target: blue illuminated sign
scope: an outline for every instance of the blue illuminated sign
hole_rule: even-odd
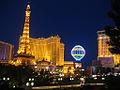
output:
[[[76,47],[75,45],[71,51],[71,54],[76,61],[80,61],[85,55],[85,50],[82,46],[78,45],[76,45]]]

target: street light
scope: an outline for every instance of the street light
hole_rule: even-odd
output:
[[[3,80],[6,80],[5,76],[4,78],[3,76]]]
[[[102,79],[103,80],[105,80],[104,76]]]
[[[34,82],[31,82],[31,86],[34,86]]]
[[[96,80],[97,78],[98,77],[93,78]]]
[[[28,83],[27,81],[26,86],[29,86],[29,82]]]
[[[34,78],[29,78],[29,81],[34,81]]]
[[[32,78],[32,81],[34,81],[34,78]]]
[[[70,78],[70,80],[74,80],[74,78]]]
[[[82,81],[86,80],[84,78],[80,78],[81,82]]]
[[[31,78],[29,78],[29,81],[31,81]]]
[[[62,78],[58,78],[58,81],[62,81]]]
[[[8,80],[10,80],[9,76],[7,79]]]
[[[15,85],[12,87],[15,88]]]
[[[81,81],[80,84],[83,85],[85,84],[85,79],[84,78],[80,78]]]

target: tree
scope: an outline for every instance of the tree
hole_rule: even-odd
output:
[[[0,78],[10,78],[8,81],[6,80],[4,80],[0,82],[0,85],[5,84],[3,83],[7,83],[5,82],[7,81],[8,84],[9,82],[9,86],[12,87],[15,85],[15,86],[20,87],[26,84],[26,82],[28,79],[28,78],[33,76],[33,69],[30,68],[32,67],[21,65],[23,66],[19,66],[7,65],[0,65]]]
[[[108,16],[113,19],[113,20],[115,23],[116,27],[108,26],[105,27],[105,31],[108,36],[110,37],[110,41],[107,42],[107,44],[111,46],[109,50],[110,50],[111,53],[116,54],[120,54],[120,0],[111,0],[112,6],[112,10],[108,12]]]
[[[42,70],[38,71],[39,76],[38,74],[37,77],[35,78],[37,78],[35,83],[37,83],[34,85],[38,86],[49,85],[52,80],[53,82],[53,78],[51,73],[49,72],[51,71],[45,71],[44,69],[40,69]]]
[[[115,76],[109,75],[111,76],[107,76],[105,81],[107,89],[108,90],[120,90],[120,86],[119,83],[116,82],[120,82],[120,77],[119,76]]]

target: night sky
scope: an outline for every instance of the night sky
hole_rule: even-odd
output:
[[[74,60],[70,53],[72,48],[77,44],[79,44],[85,48],[86,50],[86,55],[82,60],[81,62],[83,62],[85,66],[90,65],[91,61],[92,60],[96,60],[97,52],[97,36],[96,32],[99,30],[103,30],[106,25],[114,25],[112,20],[107,16],[107,12],[111,9],[110,6],[110,0],[33,0],[29,0],[31,3],[31,8],[32,14],[31,12],[30,31],[30,37],[49,37],[49,36],[58,34],[61,38],[62,41],[65,45],[65,60],[70,60],[70,61]],[[28,0],[0,0],[0,41],[8,42],[9,43],[13,44],[17,49],[19,37],[22,33],[25,13],[24,13]]]

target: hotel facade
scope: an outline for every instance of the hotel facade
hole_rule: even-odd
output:
[[[114,66],[115,65],[120,63],[120,54],[112,54],[109,50],[110,47],[112,47],[107,44],[107,43],[110,39],[110,37],[105,34],[105,30],[101,30],[103,31],[97,31],[98,39],[97,37],[98,45],[98,58],[97,56],[98,60],[103,60],[104,58],[104,61],[107,60],[109,61],[113,59]]]
[[[61,43],[61,38],[57,35],[58,36],[53,36],[46,38],[30,38],[30,44],[32,55],[36,57],[34,58],[38,61],[46,60],[47,61],[52,62],[53,65],[59,66],[63,66],[64,64],[64,45],[65,44]]]
[[[0,59],[3,60],[8,59],[8,60],[12,59],[13,55],[14,50],[13,52],[13,50],[14,46],[12,44],[1,41],[0,42]]]

